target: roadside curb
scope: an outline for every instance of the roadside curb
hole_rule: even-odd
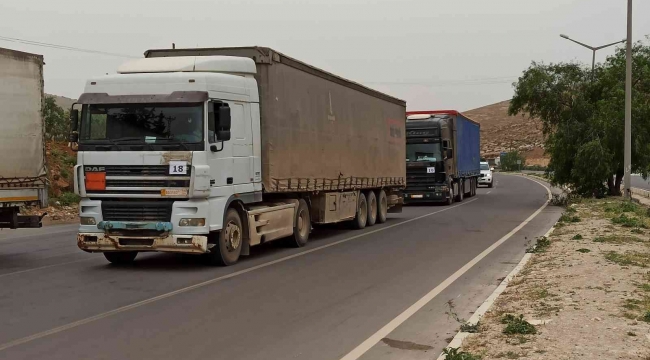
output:
[[[506,277],[487,299],[482,304],[470,318],[466,323],[470,325],[476,325],[492,306],[498,298],[506,289],[508,285],[519,273],[532,257],[533,253],[526,253],[518,264]],[[459,331],[448,345],[446,348],[460,348],[465,339],[473,333]],[[554,231],[555,225],[550,228],[544,236],[547,237]],[[436,360],[443,360],[447,357],[442,352]]]

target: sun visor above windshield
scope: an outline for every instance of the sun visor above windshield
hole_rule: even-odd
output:
[[[143,95],[109,95],[105,93],[83,93],[78,99],[77,103],[82,104],[126,104],[149,103],[196,103],[203,102],[208,100],[208,92],[204,91],[176,91],[169,94]]]

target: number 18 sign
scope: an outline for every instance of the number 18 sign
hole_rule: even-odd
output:
[[[169,164],[169,174],[172,175],[183,175],[187,174],[187,162],[185,161],[170,161]]]

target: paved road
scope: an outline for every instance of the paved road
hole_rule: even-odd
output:
[[[637,175],[632,175],[631,177],[632,187],[640,188],[641,189],[650,190],[650,181],[646,180],[644,180],[641,176]]]
[[[73,226],[53,226],[42,229],[0,233],[0,359],[340,359],[364,342],[371,345],[349,358],[376,359],[434,359],[457,330],[458,324],[446,315],[448,301],[452,300],[459,316],[467,319],[522,257],[526,247],[532,239],[545,233],[560,215],[560,209],[549,206],[407,319],[394,319],[402,313],[493,244],[504,237],[544,205],[547,189],[529,179],[496,174],[496,188],[479,190],[478,196],[455,207],[433,206],[407,207],[403,213],[393,215],[387,223],[360,231],[349,231],[339,227],[319,229],[305,249],[289,249],[273,243],[255,250],[236,266],[225,268],[204,267],[195,257],[160,254],[141,254],[134,266],[125,268],[111,266],[98,254],[86,254],[76,249]],[[388,323],[389,333],[376,344],[365,341]]]

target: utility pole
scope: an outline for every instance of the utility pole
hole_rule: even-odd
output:
[[[631,141],[632,89],[632,6],[633,0],[628,0],[627,17],[627,38],[626,61],[626,73],[625,96],[625,124],[624,147],[624,198],[631,201]]]

